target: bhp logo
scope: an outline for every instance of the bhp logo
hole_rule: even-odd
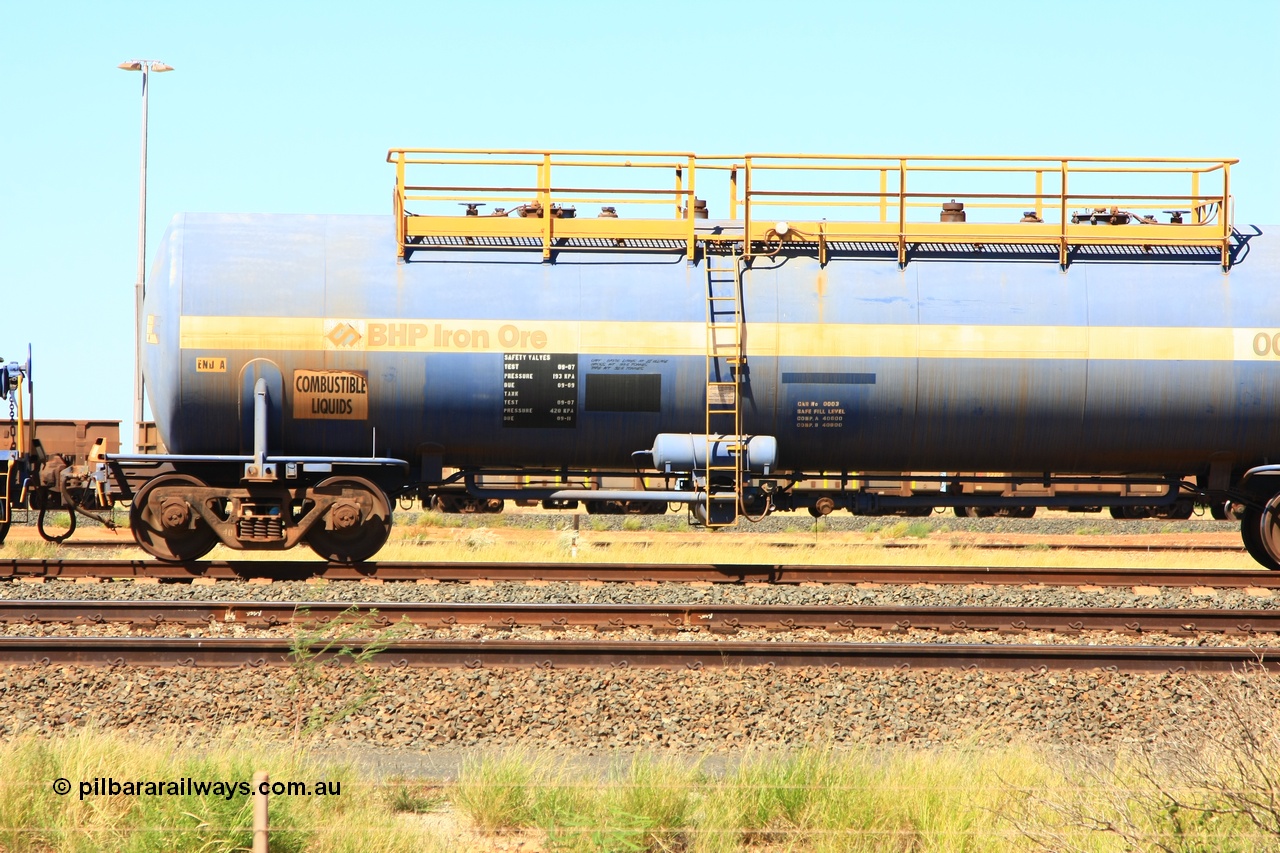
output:
[[[356,327],[347,322],[339,322],[326,334],[326,339],[336,347],[343,348],[352,348],[361,341],[363,336]]]

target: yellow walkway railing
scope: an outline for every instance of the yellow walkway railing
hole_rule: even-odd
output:
[[[441,149],[392,149],[386,158],[396,166],[395,211],[400,256],[432,248],[536,249],[547,259],[559,248],[596,251],[681,251],[692,261],[700,243],[733,243],[744,258],[785,249],[812,249],[824,263],[833,244],[868,243],[888,248],[905,265],[911,248],[918,245],[980,249],[995,245],[1035,245],[1055,249],[1064,267],[1075,249],[1093,246],[1130,246],[1152,251],[1181,247],[1217,248],[1224,268],[1229,266],[1232,235],[1230,171],[1235,159],[761,154],[700,156],[687,152],[646,152]]]

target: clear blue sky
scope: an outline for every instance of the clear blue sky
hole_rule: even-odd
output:
[[[187,211],[389,213],[393,172],[383,159],[389,147],[508,147],[674,149],[720,154],[747,151],[1239,157],[1232,176],[1238,222],[1280,224],[1280,119],[1280,1],[1244,0],[1220,7],[1200,2],[1097,4],[918,0],[892,3],[488,2],[224,2],[213,4],[112,2],[12,3],[0,19],[0,282],[0,356],[9,361],[35,347],[38,415],[110,419],[131,420],[141,75],[115,69],[121,60],[155,57],[176,67],[151,79],[148,262],[172,214]]]

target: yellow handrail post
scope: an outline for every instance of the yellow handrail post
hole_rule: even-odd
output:
[[[1193,224],[1200,224],[1202,219],[1202,209],[1199,197],[1199,180],[1200,174],[1198,170],[1191,173],[1191,201]]]
[[[737,165],[733,165],[730,169],[730,173],[729,177],[730,183],[729,213],[729,217],[732,221],[737,218],[738,192]]]
[[[1043,170],[1038,169],[1035,174],[1036,175],[1035,186],[1036,202],[1035,209],[1037,218],[1043,221],[1043,181],[1044,175]]]
[[[1060,222],[1061,234],[1059,250],[1060,260],[1060,266],[1064,271],[1068,265],[1067,209],[1068,169],[1067,160],[1063,159],[1061,163],[1060,210]]]
[[[683,192],[683,170],[681,165],[676,165],[675,170],[675,218],[679,220],[682,215],[681,203]]]
[[[752,168],[751,157],[747,155],[744,159],[745,180],[743,197],[744,217],[743,248],[742,257],[744,261],[751,259],[751,241],[750,237],[751,221],[751,178]]]
[[[405,183],[405,153],[401,151],[397,154],[396,167],[396,191],[394,201],[394,209],[396,216],[396,229],[398,248],[398,258],[405,258],[406,229],[404,205]]]
[[[899,218],[898,241],[898,261],[900,268],[905,268],[907,262],[906,251],[906,158],[899,160]]]
[[[551,193],[551,153],[543,155],[543,162],[539,169],[539,200],[542,208],[543,226],[542,230],[543,250],[543,260],[549,260],[551,256],[552,228]]]
[[[689,183],[686,208],[688,221],[687,244],[686,254],[688,262],[693,262],[695,255],[695,230],[696,214],[695,205],[696,201],[695,180],[695,157],[691,154],[688,159]]]
[[[1232,226],[1230,211],[1229,173],[1230,163],[1223,163],[1223,184],[1220,214],[1223,230],[1221,253],[1222,266],[1224,271],[1230,270],[1230,241]]]
[[[880,169],[880,188],[879,213],[881,222],[887,222],[887,169]]]

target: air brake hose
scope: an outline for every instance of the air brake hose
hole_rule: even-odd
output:
[[[69,512],[69,527],[65,533],[55,536],[49,535],[45,529],[45,516],[48,509],[48,497],[47,492],[41,495],[41,508],[38,515],[37,524],[39,535],[45,540],[59,544],[69,538],[74,532],[76,528],[76,517],[77,513],[100,523],[108,529],[115,530],[118,526],[110,517],[90,511],[77,505],[67,489],[65,470],[58,475],[58,492],[61,498],[61,506],[67,508]]]
[[[48,509],[49,496],[46,489],[41,489],[39,494],[40,508],[37,519],[37,527],[39,535],[45,540],[57,544],[61,544],[73,534],[76,528],[76,516],[74,511],[69,511],[69,527],[64,533],[55,536],[48,533],[45,528],[45,520]]]

